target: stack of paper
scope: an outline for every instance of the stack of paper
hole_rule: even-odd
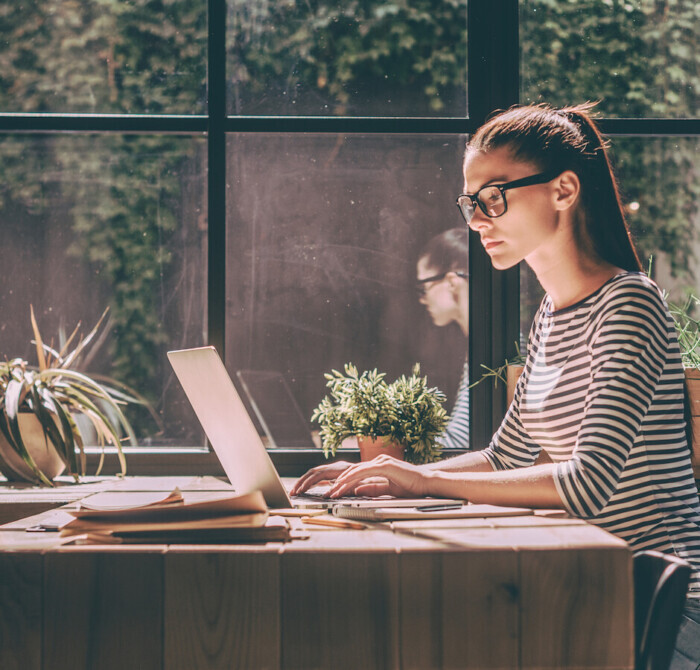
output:
[[[265,501],[260,491],[239,495],[228,494],[211,499],[211,493],[185,497],[176,489],[168,494],[158,493],[105,492],[96,494],[80,502],[80,509],[68,511],[75,518],[61,528],[61,536],[88,535],[88,541],[179,543],[184,542],[199,542],[208,543],[265,541],[289,539],[289,529],[284,519],[270,519]]]

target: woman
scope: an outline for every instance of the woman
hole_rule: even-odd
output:
[[[468,295],[469,288],[467,267],[468,263],[468,232],[466,228],[459,228],[446,231],[432,238],[423,251],[417,263],[416,283],[420,301],[427,309],[435,325],[441,328],[455,322],[467,338],[469,334]],[[469,373],[467,359],[464,366],[456,398],[446,430],[437,440],[445,448],[469,449]]]
[[[517,386],[514,401],[487,449],[421,467],[384,457],[350,467],[330,465],[302,476],[295,490],[304,490],[318,478],[337,478],[329,494],[334,497],[349,493],[409,496],[429,495],[468,499],[474,503],[559,508],[615,533],[637,551],[652,549],[681,556],[694,566],[687,603],[672,668],[700,667],[696,643],[700,635],[700,511],[683,418],[684,376],[673,322],[658,287],[643,273],[628,231],[604,143],[585,106],[558,110],[545,106],[516,107],[489,120],[468,142],[464,164],[465,189],[457,201],[469,227],[477,233],[495,268],[506,269],[527,261],[546,292],[530,331],[525,369]],[[547,452],[554,463],[533,465],[541,449]]]

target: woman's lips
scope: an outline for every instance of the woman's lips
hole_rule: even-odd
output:
[[[482,241],[483,247],[484,247],[486,251],[488,251],[492,249],[501,244],[502,244],[502,241],[493,240],[487,239],[483,239]]]

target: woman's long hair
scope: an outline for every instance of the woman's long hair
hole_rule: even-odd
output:
[[[590,114],[593,102],[577,106],[557,109],[545,104],[514,107],[493,117],[480,127],[467,144],[465,162],[475,153],[484,153],[505,147],[510,150],[515,160],[531,163],[543,170],[571,170],[577,174],[581,183],[581,225],[598,256],[615,266],[628,271],[643,271],[622,208],[616,180],[608,156],[606,144]],[[687,386],[684,382],[684,413],[688,446],[692,454],[693,433]],[[579,242],[586,243],[580,236]]]
[[[594,252],[602,259],[615,266],[630,271],[641,271],[642,267],[635,249],[622,207],[616,182],[607,153],[606,145],[590,114],[593,102],[578,106],[557,109],[545,104],[514,107],[493,117],[480,127],[467,144],[466,161],[475,153],[487,152],[504,147],[510,150],[515,160],[534,164],[543,171],[556,170],[571,170],[578,175],[581,185],[581,195],[577,231],[581,245],[589,239]]]

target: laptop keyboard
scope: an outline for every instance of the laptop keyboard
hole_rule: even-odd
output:
[[[365,496],[358,496],[348,495],[335,499],[331,499],[327,498],[327,494],[331,487],[330,483],[325,485],[319,485],[312,487],[303,493],[297,494],[293,497],[301,499],[318,500],[325,500],[331,502],[337,502],[353,500],[367,500],[372,498]]]

